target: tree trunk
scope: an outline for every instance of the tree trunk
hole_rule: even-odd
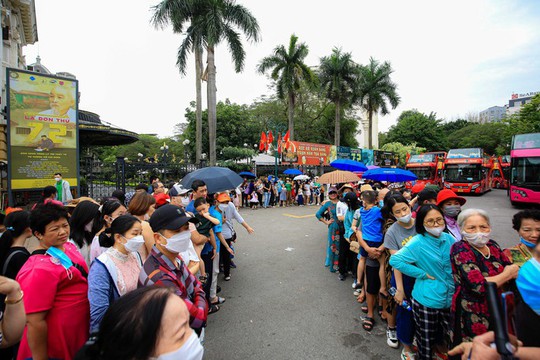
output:
[[[196,74],[196,145],[195,143],[196,149],[195,163],[198,164],[200,163],[202,150],[202,96],[201,81],[203,64],[202,63],[202,48],[198,47],[195,50]]]
[[[339,101],[335,103],[336,108],[335,109],[335,135],[334,133],[335,141],[335,146],[340,146],[340,103]]]
[[[295,99],[294,94],[289,94],[288,105],[288,113],[289,133],[289,140],[292,141],[294,140],[294,113]]]
[[[368,132],[369,130],[368,137],[369,141],[368,143],[368,147],[369,149],[373,149],[373,141],[372,136],[373,136],[372,132],[373,124],[372,125],[373,117],[373,110],[370,105],[369,107],[368,105]]]
[[[208,119],[209,141],[209,166],[215,166],[216,162],[216,124],[217,120],[216,113],[216,72],[214,54],[214,46],[207,46],[207,67],[208,71],[207,90],[207,105]]]

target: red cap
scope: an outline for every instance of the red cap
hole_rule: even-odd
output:
[[[156,203],[155,207],[158,208],[168,203],[169,203],[170,199],[169,195],[162,193],[158,193],[160,194],[155,194],[153,195],[156,201]]]
[[[461,204],[459,205],[463,205],[466,203],[466,199],[457,195],[456,193],[449,189],[440,190],[437,196],[437,206],[441,206],[442,203],[448,200],[456,200]]]
[[[414,185],[411,190],[413,192],[411,193],[417,194],[424,190],[425,186],[426,186],[425,183],[418,183]]]

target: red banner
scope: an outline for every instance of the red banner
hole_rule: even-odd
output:
[[[329,159],[332,145],[310,143],[293,141],[289,141],[288,145],[285,149],[285,144],[283,144],[283,152],[282,163],[292,163],[302,165],[321,165],[321,158],[324,164],[329,164]]]

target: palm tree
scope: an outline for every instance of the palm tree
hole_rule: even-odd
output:
[[[369,141],[368,146],[369,150],[373,148],[372,130],[373,126],[373,112],[380,112],[383,116],[389,113],[387,101],[394,110],[400,104],[400,98],[397,92],[397,85],[389,78],[393,71],[389,62],[385,61],[382,65],[376,59],[370,58],[370,63],[366,66],[359,66],[359,78],[356,93],[357,102],[365,109],[368,114]]]
[[[236,4],[234,0],[199,0],[198,2],[203,10],[199,12],[196,21],[192,26],[202,34],[207,53],[207,67],[205,74],[207,81],[208,120],[209,134],[209,164],[213,166],[216,162],[216,90],[215,47],[224,40],[227,44],[234,63],[236,72],[241,72],[244,66],[245,52],[241,40],[241,34],[236,30],[238,29],[243,32],[248,40],[258,41],[260,29],[256,18],[252,15],[248,9],[241,5]]]
[[[334,140],[335,146],[340,146],[340,130],[341,110],[351,103],[356,86],[358,73],[357,66],[352,60],[351,53],[342,53],[340,48],[334,48],[331,56],[321,58],[319,70],[319,81],[321,88],[324,92],[326,98],[335,104],[335,125]]]
[[[264,73],[271,69],[271,78],[277,82],[277,94],[280,99],[287,100],[288,107],[289,139],[294,141],[294,111],[298,94],[302,84],[312,85],[316,82],[316,78],[313,72],[303,61],[309,53],[308,46],[304,43],[298,43],[298,37],[292,33],[290,40],[288,50],[282,44],[276,47],[273,54],[262,59],[257,68],[259,73]]]
[[[183,76],[186,76],[187,60],[187,56],[192,50],[195,54],[196,106],[196,124],[195,159],[196,163],[200,162],[202,150],[202,91],[201,87],[202,69],[202,59],[203,53],[202,34],[192,25],[199,13],[202,9],[197,1],[191,0],[165,0],[152,7],[153,13],[151,21],[156,28],[163,28],[170,24],[173,26],[173,32],[178,33],[182,33],[185,27],[190,24],[186,32],[186,36],[183,41],[178,50],[176,65]]]

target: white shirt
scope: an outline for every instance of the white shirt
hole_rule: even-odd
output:
[[[348,211],[348,207],[347,204],[341,201],[339,201],[336,206],[336,215],[339,217],[343,217],[345,216],[347,211]]]

